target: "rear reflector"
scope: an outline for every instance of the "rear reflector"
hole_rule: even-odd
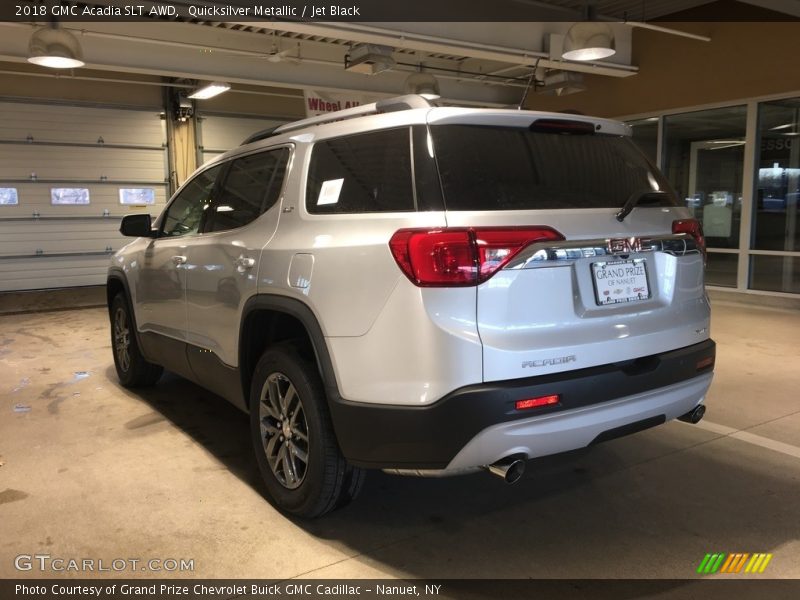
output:
[[[699,371],[713,366],[715,362],[715,356],[710,356],[712,357],[707,357],[700,360],[696,363],[696,370]]]
[[[475,286],[489,279],[527,245],[541,241],[564,240],[563,236],[551,228],[544,226],[528,227],[401,229],[394,234],[389,243],[392,254],[404,274],[417,286],[426,287]]]
[[[550,395],[516,401],[515,406],[516,410],[523,410],[557,404],[560,399],[560,395]]]

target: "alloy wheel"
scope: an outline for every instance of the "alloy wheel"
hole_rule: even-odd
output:
[[[288,489],[296,489],[303,483],[308,469],[309,439],[308,425],[302,401],[291,381],[283,373],[272,373],[267,378],[261,392],[259,406],[259,418],[262,444],[269,466],[279,483]]]
[[[117,308],[114,319],[114,341],[115,351],[118,361],[119,368],[126,373],[129,370],[131,362],[130,355],[130,332],[128,327],[126,311],[122,308]]]

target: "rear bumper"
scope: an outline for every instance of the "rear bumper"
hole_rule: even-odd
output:
[[[489,464],[510,454],[524,454],[531,458],[586,446],[596,441],[621,435],[680,416],[702,401],[711,382],[716,346],[711,339],[691,346],[630,361],[549,375],[469,386],[456,390],[433,404],[425,407],[387,406],[333,399],[330,404],[335,429],[342,452],[351,463],[368,468],[426,469],[459,469]],[[559,405],[517,412],[514,404],[518,400],[552,394],[560,394]],[[705,360],[709,365],[698,371],[697,364]]]

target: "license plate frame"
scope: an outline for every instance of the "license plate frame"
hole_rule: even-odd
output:
[[[651,291],[648,274],[646,258],[631,258],[608,261],[599,261],[591,263],[591,273],[596,305],[601,306],[608,306],[643,301],[651,298]]]

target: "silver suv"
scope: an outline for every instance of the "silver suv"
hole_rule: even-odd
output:
[[[125,217],[120,232],[137,238],[113,256],[107,285],[115,366],[123,386],[155,384],[164,367],[219,394],[250,414],[252,442],[269,497],[284,512],[317,517],[356,496],[368,467],[413,475],[449,475],[485,468],[511,482],[520,477],[526,459],[576,449],[679,418],[697,422],[713,375],[715,344],[709,337],[709,304],[704,291],[704,241],[700,225],[678,201],[661,173],[634,147],[625,124],[580,116],[526,111],[437,107],[421,96],[406,96],[285,125],[256,135],[198,170],[177,192],[153,224],[148,214]]]

